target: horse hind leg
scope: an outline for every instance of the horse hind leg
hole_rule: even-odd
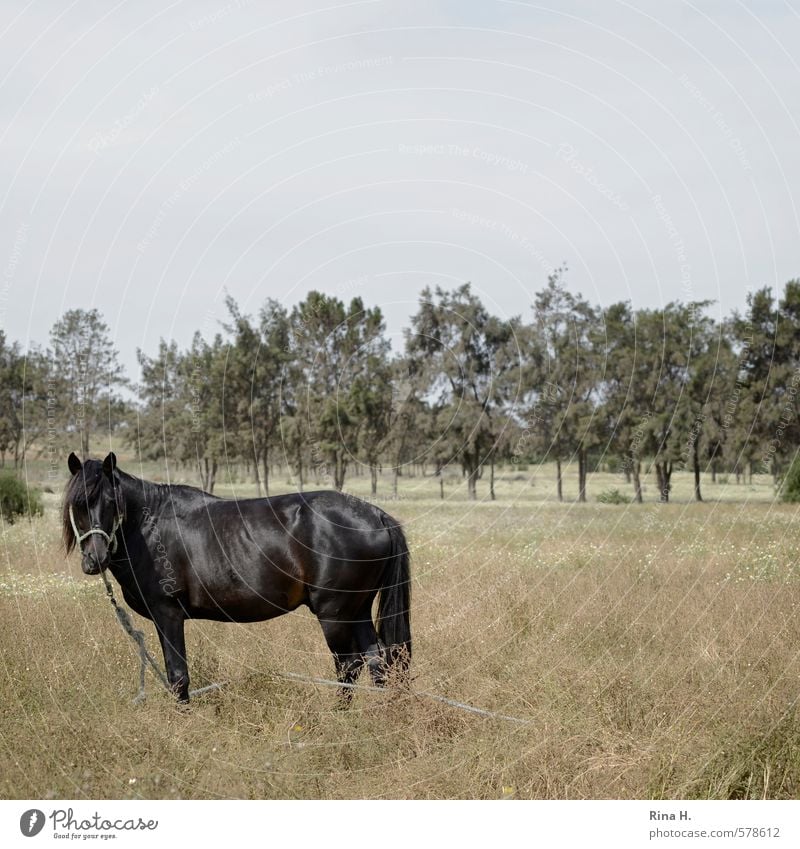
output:
[[[372,600],[362,608],[360,615],[354,623],[354,635],[358,651],[362,660],[369,670],[372,681],[375,686],[384,687],[387,682],[387,673],[388,669],[384,649],[380,641],[371,617]]]
[[[349,705],[352,700],[354,692],[353,687],[359,675],[364,664],[364,656],[360,648],[357,637],[358,623],[349,621],[329,620],[321,620],[321,626],[328,646],[334,657],[338,681],[345,686],[340,689],[338,694],[343,706]]]
[[[369,619],[359,624],[363,657],[369,670],[373,684],[378,687],[386,686],[388,668],[384,649],[381,645],[374,624]]]

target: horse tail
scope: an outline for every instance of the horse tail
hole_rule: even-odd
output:
[[[405,535],[399,522],[384,512],[380,518],[390,537],[390,551],[379,596],[376,626],[378,636],[385,649],[386,663],[391,670],[396,664],[401,672],[407,671],[411,658],[410,604],[411,600],[410,565],[410,556]]]

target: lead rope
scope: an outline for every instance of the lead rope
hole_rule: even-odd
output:
[[[149,663],[153,672],[168,692],[172,692],[166,677],[146,647],[143,632],[135,628],[126,610],[118,604],[113,592],[112,586],[106,575],[105,570],[101,569],[101,574],[107,595],[118,620],[123,629],[137,646],[140,660],[139,689],[133,700],[134,703],[139,703],[145,700],[146,696],[145,689],[145,678],[146,668]]]
[[[523,725],[533,724],[531,720],[523,719],[483,709],[449,698],[425,691],[419,691],[411,694],[415,696],[427,698],[473,714]],[[271,675],[278,678],[340,688],[381,693],[387,692],[384,688],[366,685],[343,683],[322,678],[307,676],[295,673],[284,673],[278,672]]]

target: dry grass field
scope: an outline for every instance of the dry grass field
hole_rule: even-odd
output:
[[[435,479],[402,479],[399,499],[383,505],[407,527],[413,558],[414,687],[529,720],[527,726],[475,716],[417,696],[358,692],[350,711],[337,711],[332,690],[273,677],[280,671],[332,677],[332,662],[315,619],[304,609],[268,623],[243,626],[196,621],[186,627],[193,687],[225,679],[227,688],[198,697],[188,711],[180,711],[149,677],[147,702],[133,705],[138,663],[103,594],[100,578],[83,577],[76,556],[66,562],[59,547],[58,494],[47,495],[44,518],[3,527],[0,539],[0,796],[42,798],[783,798],[800,796],[800,566],[797,509],[776,503],[768,480],[749,486],[705,481],[707,503],[691,503],[688,476],[676,476],[675,504],[655,505],[651,480],[646,505],[604,505],[594,499],[606,487],[628,488],[612,475],[590,475],[588,504],[556,503],[550,468],[501,475],[495,502],[468,503],[460,480],[449,480],[442,502]],[[249,486],[227,483],[219,494],[253,494]],[[348,490],[366,494],[366,478],[350,478]],[[151,623],[138,620],[155,652],[157,643]],[[565,493],[574,495],[574,471],[569,471]]]

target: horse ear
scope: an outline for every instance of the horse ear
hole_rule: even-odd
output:
[[[106,457],[103,462],[103,472],[109,477],[111,477],[117,465],[117,460],[116,455],[111,451]]]
[[[82,467],[82,463],[74,452],[71,452],[68,458],[68,467],[71,474],[74,475],[81,471]]]

